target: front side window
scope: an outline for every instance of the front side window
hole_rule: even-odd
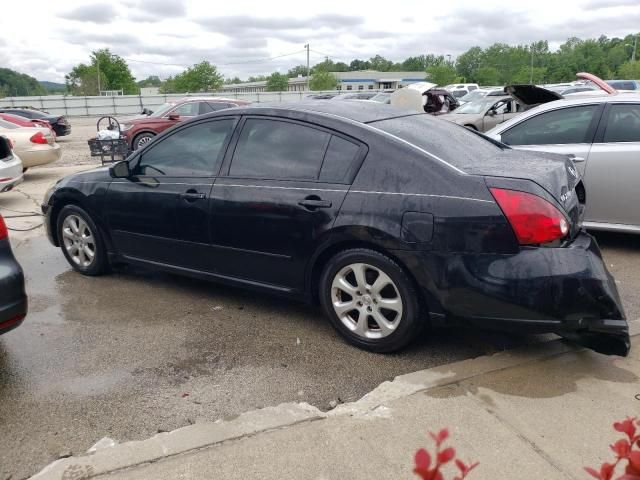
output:
[[[607,143],[624,142],[640,142],[640,104],[615,104],[611,106],[608,120],[604,134],[603,142]]]
[[[199,102],[190,102],[178,106],[170,113],[177,114],[181,116],[197,116],[199,113]]]
[[[534,145],[590,143],[591,139],[587,138],[589,131],[589,127],[598,108],[597,105],[585,105],[554,110],[537,115],[518,124],[502,133],[501,138],[503,143],[510,145]]]
[[[229,174],[235,176],[276,179],[291,179],[314,180],[318,177],[330,135],[319,130],[294,123],[275,120],[257,119],[248,119],[245,123],[234,153]]]
[[[222,119],[188,126],[161,140],[143,151],[140,161],[133,172],[137,175],[160,176],[158,175],[185,177],[213,176],[218,172],[223,155],[223,148],[233,129],[234,119]]]

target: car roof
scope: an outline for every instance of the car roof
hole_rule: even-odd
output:
[[[413,110],[402,109],[378,102],[347,99],[341,102],[323,101],[304,101],[288,104],[277,103],[273,104],[256,104],[235,108],[231,110],[220,110],[217,114],[227,114],[231,113],[238,114],[275,114],[289,112],[311,113],[323,116],[330,116],[361,123],[369,123],[381,120],[417,114]]]
[[[206,101],[221,102],[219,101],[226,102],[246,102],[246,100],[237,99],[221,97],[216,97],[210,96],[208,97],[185,97],[176,101],[176,103],[186,103],[192,101]]]

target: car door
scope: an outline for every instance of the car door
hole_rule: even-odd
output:
[[[212,241],[212,253],[221,274],[288,290],[302,289],[307,261],[317,245],[331,229],[366,147],[350,138],[301,122],[276,118],[248,116],[244,121],[234,146],[229,149],[222,174],[217,180],[212,191],[210,225]]]
[[[208,227],[209,197],[215,176],[219,170],[227,144],[237,121],[237,117],[211,119],[185,125],[156,141],[147,148],[141,150],[130,162],[131,177],[124,179],[116,179],[110,184],[106,197],[106,211],[112,238],[118,252],[129,258],[200,270],[207,270],[203,259],[207,254],[210,240]]]
[[[504,122],[504,116],[505,112],[510,100],[503,99],[498,101],[490,108],[486,111],[483,120],[483,133],[493,128],[500,123]]]
[[[583,176],[585,172],[585,163],[591,149],[591,145],[601,116],[602,104],[587,104],[585,105],[569,105],[545,111],[527,118],[511,127],[501,133],[501,141],[513,148],[573,155],[576,166]]]
[[[607,105],[593,145],[587,159],[585,181],[587,196],[587,206],[585,216],[587,222],[609,223],[629,225],[640,227],[640,189],[637,182],[640,177],[640,103],[612,103]]]

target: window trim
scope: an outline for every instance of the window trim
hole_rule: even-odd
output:
[[[249,115],[242,115],[242,119],[237,124],[228,147],[218,176],[230,179],[261,181],[274,181],[331,184],[351,185],[365,158],[368,152],[368,146],[363,142],[338,131],[306,121],[299,120],[269,115],[247,114]],[[278,121],[286,123],[292,123],[316,130],[330,135],[328,140],[325,144],[322,160],[318,173],[318,177],[314,179],[282,178],[230,175],[230,169],[239,139],[246,123],[250,119]],[[343,181],[336,181],[328,182],[319,180],[328,147],[330,144],[331,136],[336,136],[359,146],[351,166],[348,170]]]
[[[600,124],[605,104],[595,102],[593,103],[562,105],[551,108],[523,118],[518,122],[499,132],[501,138],[507,132],[527,121],[550,112],[572,108],[576,108],[590,106],[594,106],[596,107],[594,115],[588,128],[586,136],[590,141],[576,143],[548,144],[533,144],[536,145],[592,145],[596,136],[596,132]],[[516,146],[521,146],[525,147],[528,145],[511,145],[507,144],[511,147]]]
[[[640,108],[640,102],[626,101],[621,101],[617,102],[606,102],[602,115],[600,123],[599,123],[595,138],[593,140],[594,145],[629,144],[636,144],[640,143],[640,140],[636,141],[626,142],[604,142],[604,136],[608,123],[611,110],[615,105],[634,105]]]
[[[222,155],[217,172],[212,171],[210,175],[187,176],[185,175],[164,175],[159,177],[159,179],[172,178],[216,178],[221,175],[221,170],[223,165],[230,145],[238,128],[241,117],[238,115],[223,115],[225,116],[203,118],[196,121],[190,121],[183,123],[182,122],[160,134],[158,140],[156,140],[155,145],[151,145],[147,148],[138,149],[132,158],[128,160],[131,172],[133,172],[139,167],[143,154],[154,149],[159,144],[179,132],[187,128],[205,123],[209,123],[224,120],[233,120],[232,131],[223,145],[218,155]],[[135,179],[140,176],[134,175]]]

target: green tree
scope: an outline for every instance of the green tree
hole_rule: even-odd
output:
[[[481,47],[475,46],[458,56],[456,64],[456,69],[459,76],[463,78],[464,81],[471,82],[477,81],[476,74],[478,70],[481,66],[483,61],[483,51]]]
[[[633,61],[628,61],[621,65],[618,71],[618,76],[622,79],[640,79],[640,60]]]
[[[481,85],[488,86],[495,85],[499,85],[499,71],[494,67],[484,66],[477,69],[475,75],[474,80]]]
[[[543,67],[532,67],[534,68],[524,66],[519,69],[516,73],[512,79],[511,83],[518,84],[527,84],[531,83],[536,84],[540,84],[545,83],[546,79],[547,70]]]
[[[183,72],[175,76],[173,80],[175,91],[180,92],[206,92],[218,90],[223,84],[223,76],[219,74],[216,67],[207,61],[203,61],[188,68]]]
[[[267,76],[266,90],[271,92],[280,91],[288,91],[288,76],[277,72],[273,72],[268,78]]]
[[[34,78],[25,74],[22,74],[13,70],[5,68],[0,68],[0,88],[1,96],[19,96],[42,95],[46,95],[47,93],[45,88]]]
[[[349,63],[349,71],[352,71],[367,70],[371,69],[371,65],[370,62],[362,60],[356,59],[355,59]]]
[[[298,65],[288,70],[287,75],[290,78],[295,78],[299,76],[306,76],[307,74],[307,67],[304,65]]]
[[[370,69],[377,71],[385,72],[391,70],[393,66],[393,62],[379,55],[375,55],[375,56],[369,59]]]
[[[259,75],[257,76],[249,76],[247,82],[257,82],[264,81],[268,78],[264,75]]]
[[[440,86],[444,86],[453,83],[457,81],[456,70],[452,63],[444,63],[440,65],[432,65],[428,67],[426,71],[428,80],[433,83],[435,83]]]
[[[349,71],[349,65],[343,62],[336,62],[334,68],[333,72],[345,72]]]
[[[123,90],[124,94],[137,94],[138,88],[126,62],[122,57],[111,53],[109,49],[101,49],[92,52],[89,65],[83,64],[82,63],[74,67],[70,73],[65,76],[66,83],[72,93],[86,95],[94,95],[99,94],[98,90],[119,90]]]
[[[137,82],[137,86],[141,88],[150,87],[160,87],[162,83],[162,82],[158,76],[152,75],[143,80]]]
[[[310,90],[320,91],[325,90],[333,90],[337,87],[338,81],[337,77],[332,73],[328,71],[321,70],[315,72],[312,76],[309,82],[309,86]]]
[[[236,76],[232,78],[227,78],[223,81],[225,85],[238,84],[242,83],[242,80],[237,76]]]

